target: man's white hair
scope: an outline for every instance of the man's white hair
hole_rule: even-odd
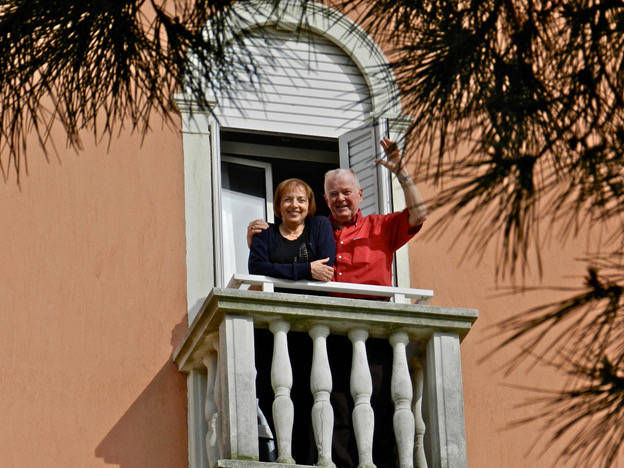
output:
[[[324,179],[324,190],[327,195],[327,185],[329,180],[338,177],[345,175],[349,175],[353,178],[357,191],[361,188],[358,178],[355,172],[351,169],[338,168],[326,172]]]

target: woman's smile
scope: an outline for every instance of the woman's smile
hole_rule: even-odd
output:
[[[283,222],[290,225],[289,227],[293,227],[295,225],[304,223],[308,213],[308,200],[304,188],[300,186],[293,186],[285,192],[281,200],[280,207],[280,212]]]

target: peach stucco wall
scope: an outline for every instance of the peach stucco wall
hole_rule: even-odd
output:
[[[86,147],[79,155],[64,150],[60,139],[58,158],[52,153],[48,164],[34,145],[29,152],[29,173],[18,187],[13,180],[0,184],[0,212],[3,218],[0,234],[0,446],[0,468],[85,468],[111,466],[123,468],[187,467],[186,428],[186,382],[171,361],[171,352],[186,330],[184,194],[182,149],[178,130],[156,127],[141,146],[139,137],[126,135],[114,140],[107,152],[105,143],[95,147],[89,134],[82,137]]]

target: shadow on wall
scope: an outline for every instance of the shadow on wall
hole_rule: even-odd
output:
[[[101,458],[108,464],[116,464],[121,468],[184,468],[188,467],[187,439],[186,379],[177,369],[171,360],[165,363],[157,374],[95,449],[96,457]],[[174,350],[182,338],[187,328],[187,319],[185,314],[182,322],[178,323],[172,332],[172,345]]]

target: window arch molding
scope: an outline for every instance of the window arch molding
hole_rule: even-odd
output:
[[[276,6],[271,0],[249,0],[234,4],[231,8],[221,13],[225,17],[208,23],[206,27],[207,34],[213,35],[214,24],[224,20],[228,26],[226,41],[247,30],[271,26],[288,31],[306,31],[326,38],[342,50],[358,67],[368,86],[372,101],[372,117],[382,117],[390,119],[390,128],[401,135],[409,121],[402,113],[399,91],[388,61],[378,44],[358,25],[341,12],[314,1],[304,2],[293,0],[282,1]]]

